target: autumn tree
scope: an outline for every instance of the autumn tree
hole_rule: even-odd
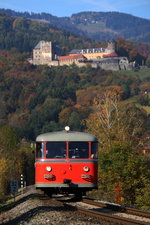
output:
[[[144,128],[145,117],[146,117],[145,113],[138,108],[136,108],[133,104],[127,105],[124,104],[119,101],[120,99],[120,93],[116,90],[118,89],[108,89],[99,97],[95,98],[95,102],[94,111],[89,117],[86,121],[87,129],[88,132],[92,132],[94,134],[99,137],[100,147],[102,150],[106,150],[110,149],[113,144],[122,143],[128,142],[128,143],[132,144],[136,142],[137,142],[137,137],[140,135]]]
[[[136,45],[132,42],[123,38],[119,38],[121,37],[117,38],[116,39],[115,41],[116,51],[119,56],[124,56],[128,57],[130,61],[135,61],[140,65],[142,65],[144,61],[145,63],[146,55],[147,55],[145,51],[144,53],[140,48],[140,46],[134,46]]]
[[[99,156],[99,188],[111,196],[113,201],[119,202],[123,201],[125,203],[131,205],[135,204],[136,200],[136,194],[137,190],[145,187],[146,183],[148,177],[146,167],[141,156],[139,152],[139,141],[138,137],[140,136],[144,129],[144,124],[146,116],[144,112],[137,108],[133,105],[125,105],[120,102],[120,96],[116,90],[108,90],[99,98],[95,99],[95,104],[94,111],[89,117],[86,121],[88,131],[98,136],[99,140],[100,151]]]
[[[7,195],[8,189],[7,191],[8,183],[7,173],[8,171],[8,160],[2,157],[0,160],[0,175],[1,173],[0,180],[0,191],[1,189],[0,194],[0,201],[2,201],[5,197],[6,193]]]
[[[72,111],[72,107],[66,107],[68,108],[63,108],[59,114],[59,122],[64,126],[66,126],[69,122],[69,118],[71,114]]]
[[[143,105],[147,106],[148,105],[149,107],[150,103],[150,82],[146,82],[144,83],[139,86],[140,92],[138,96],[138,100],[141,105]]]

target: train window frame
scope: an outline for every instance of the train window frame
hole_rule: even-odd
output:
[[[55,141],[47,141],[45,147],[46,151],[45,149],[46,153],[45,151],[45,158],[48,159],[66,159],[67,157],[67,152],[66,141],[59,141],[61,142]],[[53,151],[50,151],[49,153],[50,147],[48,150],[48,145],[58,144],[62,144],[63,142],[64,146],[62,146],[62,149],[60,153],[59,151],[55,152],[52,148]],[[54,148],[54,147],[55,146],[51,147]]]
[[[71,159],[88,159],[89,157],[89,149],[90,151],[89,142],[87,141],[69,141],[68,146],[68,158]],[[86,148],[87,152],[85,153],[87,153],[86,157],[82,157],[85,155],[79,155],[84,152],[82,151],[81,153],[81,149],[78,149],[77,146],[74,150],[72,147],[72,151],[73,153],[71,156],[70,153],[71,153],[70,144],[74,144],[73,143],[77,144],[81,144],[82,143],[87,144],[87,150]]]
[[[94,141],[96,142],[91,142],[91,158],[96,158],[97,160],[98,156],[98,142]]]
[[[35,157],[38,158],[43,158],[44,154],[44,143],[42,142],[36,142],[36,150]],[[40,146],[39,147],[39,145],[40,145]]]

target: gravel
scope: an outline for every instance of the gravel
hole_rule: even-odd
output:
[[[73,210],[72,207],[64,207],[63,203],[55,201],[56,200],[49,199],[42,197],[41,193],[37,193],[34,188],[33,188],[27,191],[27,193],[23,194],[16,198],[16,202],[6,210],[1,212],[0,215],[0,224],[11,225],[43,225],[47,224],[52,225],[94,225],[101,224],[105,225],[110,224],[105,221],[100,221],[100,219],[94,218],[89,217],[78,212]]]

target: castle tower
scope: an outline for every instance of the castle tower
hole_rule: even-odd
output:
[[[48,61],[52,61],[52,42],[50,42],[40,41],[35,47],[33,50],[33,63],[38,65],[42,64],[46,64],[50,62]]]
[[[52,61],[52,42],[42,42],[41,45],[41,54],[42,64],[46,64],[50,61]]]
[[[115,51],[115,46],[114,42],[108,42],[108,45],[105,51],[105,52],[110,53],[116,52]]]
[[[47,42],[42,40],[43,41],[41,41],[37,44],[33,50],[33,56],[32,63],[36,65],[40,65],[43,64],[47,65],[54,60],[55,62],[57,54],[58,55],[61,55],[61,49],[56,45],[51,42]]]

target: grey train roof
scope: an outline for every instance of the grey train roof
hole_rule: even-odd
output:
[[[64,131],[60,131],[58,132],[51,132],[42,134],[38,136],[37,135],[36,141],[59,141],[57,142],[62,141],[98,141],[97,137],[93,135],[87,133],[79,132],[70,131],[68,132]]]

